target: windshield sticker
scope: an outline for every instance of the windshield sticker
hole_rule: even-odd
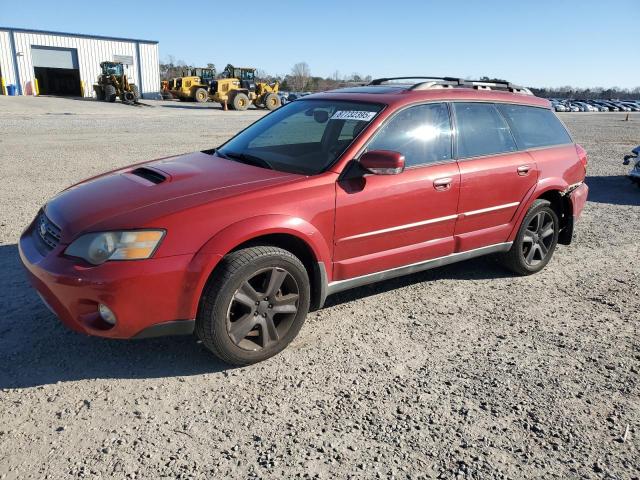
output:
[[[376,115],[376,112],[366,111],[336,111],[331,118],[333,120],[352,120],[368,122]]]

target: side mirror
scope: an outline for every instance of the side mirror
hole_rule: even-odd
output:
[[[405,157],[399,152],[383,150],[375,150],[364,153],[360,158],[359,162],[362,168],[371,173],[377,175],[394,175],[402,173],[405,167]]]
[[[329,118],[328,112],[325,110],[314,110],[313,117],[314,115],[314,120],[319,123],[323,124],[327,122]]]

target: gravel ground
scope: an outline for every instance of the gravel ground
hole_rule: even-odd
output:
[[[0,97],[0,417],[0,478],[39,478],[92,477],[129,478],[580,478],[636,479],[640,477],[640,336],[640,266],[640,191],[624,179],[623,154],[640,142],[640,114],[625,123],[623,114],[567,114],[562,116],[576,138],[590,152],[590,196],[572,246],[560,248],[545,271],[527,278],[512,276],[487,257],[331,296],[325,309],[311,314],[299,336],[284,353],[262,364],[240,369],[227,369],[190,336],[137,341],[111,341],[86,337],[66,330],[40,302],[21,270],[16,245],[19,234],[45,200],[67,185],[102,171],[151,158],[214,146],[262,114],[256,111],[222,112],[216,108],[170,102],[147,102],[154,107],[132,107],[62,99]]]

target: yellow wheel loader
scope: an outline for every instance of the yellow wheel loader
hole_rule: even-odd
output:
[[[215,70],[211,68],[194,68],[182,71],[183,76],[173,79],[169,82],[170,86],[170,93],[176,98],[182,101],[195,101],[199,103],[206,103],[209,99],[209,92],[210,84],[215,76]]]
[[[255,78],[255,68],[238,67],[228,64],[221,77],[211,82],[210,96],[213,101],[218,103],[225,104],[232,110],[246,110],[252,104],[259,108],[265,107],[269,110],[273,110],[281,106],[281,102],[278,95],[279,83],[277,82],[270,84],[263,82],[256,83]]]
[[[119,97],[123,103],[134,103],[138,101],[140,97],[139,88],[134,84],[128,82],[127,76],[124,72],[124,67],[122,63],[112,62],[100,62],[101,73],[93,87],[97,100],[109,102],[114,102]]]

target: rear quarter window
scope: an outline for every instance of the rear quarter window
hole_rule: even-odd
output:
[[[506,119],[510,126],[520,149],[525,149],[558,145],[572,143],[572,140],[562,123],[551,110],[545,108],[517,105],[498,104],[498,108]]]
[[[508,125],[493,103],[475,103],[453,102],[453,106],[457,125],[457,150],[459,158],[468,158],[487,155],[506,153],[516,151],[517,147],[512,134]]]

